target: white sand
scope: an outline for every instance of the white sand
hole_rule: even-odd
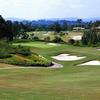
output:
[[[100,50],[99,48],[98,50]]]
[[[72,56],[68,54],[61,54],[57,56],[53,56],[52,58],[53,58],[60,61],[72,61],[79,60],[87,57],[84,57]]]
[[[53,43],[48,43],[47,45],[57,46],[59,44]]]
[[[54,65],[49,67],[50,68],[63,68],[63,65],[53,62]]]
[[[43,34],[43,36],[49,36],[49,34]]]
[[[82,36],[80,35],[76,35],[78,36],[73,36],[72,39],[77,40],[81,40],[82,38]]]
[[[32,66],[34,67],[30,66],[26,67],[21,66],[13,65],[8,64],[0,63],[1,66],[2,64],[2,68],[0,65],[0,69],[32,69],[36,68],[34,69],[42,68],[46,69],[44,68],[63,68],[63,65],[59,64],[55,62],[53,62],[54,65],[47,67],[37,67],[39,66],[36,67]],[[6,67],[7,66],[9,67]]]
[[[100,61],[96,60],[92,61],[90,61],[79,65],[100,65]]]

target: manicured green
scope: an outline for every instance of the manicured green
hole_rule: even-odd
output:
[[[13,45],[19,45],[31,47],[42,48],[48,48],[55,47],[53,45],[49,45],[45,42],[29,42],[27,43],[13,43]]]
[[[26,68],[22,69],[0,69],[0,100],[100,100],[100,66],[78,66],[76,65],[86,61],[93,60],[100,60],[100,51],[97,50],[97,48],[87,47],[78,47],[65,44],[63,44],[59,46],[55,46],[51,48],[46,48],[42,46],[42,47],[36,48],[36,45],[32,46],[31,50],[49,59],[59,63],[63,65],[64,67],[61,69],[40,68],[36,69],[37,68],[30,69]],[[57,61],[53,59],[51,59],[51,56],[57,55],[63,53],[69,53],[73,55],[84,56],[88,57],[84,59],[78,61],[66,62]],[[45,44],[44,43],[36,42],[33,43],[38,45],[37,47],[41,44]]]

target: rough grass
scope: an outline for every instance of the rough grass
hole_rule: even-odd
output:
[[[41,67],[39,66],[46,67],[47,67],[51,65],[51,61],[48,60],[42,56],[37,55],[33,54],[31,56],[27,56],[17,55],[12,55],[12,57],[3,59],[0,59],[0,62],[8,64],[11,64],[16,65],[30,67],[28,66],[32,66],[35,67],[33,66]]]
[[[40,40],[44,40],[44,38],[49,36],[51,41],[54,39],[55,35],[54,33],[56,33],[52,31],[46,32],[48,31],[36,31],[34,32],[29,32],[26,34],[30,34],[28,35],[33,34],[35,34],[33,35],[39,37]],[[56,35],[60,37],[61,37],[64,42],[68,42],[68,40],[74,36],[79,35],[83,35],[83,32],[79,32],[69,31],[63,31],[63,33],[69,33],[61,36],[59,35],[62,33],[56,34]]]
[[[100,50],[99,52],[96,48],[88,47],[78,47],[67,45],[63,45],[63,44],[59,47],[45,48],[36,48],[32,47],[31,49],[37,53],[49,59],[51,59],[51,56],[57,55],[63,53],[68,53],[81,56],[88,56],[86,57],[88,58],[77,61],[69,62],[59,62],[55,60],[53,61],[55,61],[63,65],[65,66],[61,69],[41,69],[43,68],[37,69],[0,69],[0,99],[3,100],[100,100],[100,66],[75,66],[78,64],[92,59],[99,60],[100,60]],[[3,65],[4,67],[7,65]]]

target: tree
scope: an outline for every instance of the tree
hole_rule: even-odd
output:
[[[6,23],[2,16],[0,14],[0,39],[7,37],[6,36]]]
[[[61,37],[55,36],[54,40],[51,40],[56,43],[60,43],[64,41],[60,38]]]
[[[18,21],[15,21],[12,26],[13,34],[14,38],[15,38],[19,37],[20,33],[20,27],[21,29],[20,24]]]
[[[54,25],[54,30],[57,34],[58,33],[61,31],[61,27],[59,23],[57,22],[55,22]]]
[[[77,19],[77,25],[78,27],[82,27],[82,19]]]
[[[74,39],[69,39],[68,43],[72,45],[76,42],[75,41]]]
[[[93,27],[96,27],[100,26],[100,21],[97,21],[93,23]]]
[[[83,36],[82,39],[82,44],[84,45],[86,45],[90,46],[98,43],[98,38],[97,34],[95,30],[88,30],[90,31],[85,31]]]
[[[48,36],[49,37],[45,37],[44,40],[45,42],[49,42],[50,41],[50,37]]]
[[[68,27],[68,26],[66,19],[63,23],[62,28],[63,31],[67,31]]]
[[[9,19],[7,22],[6,20],[6,35],[8,40],[12,41],[13,39],[13,32],[12,27],[12,23]]]

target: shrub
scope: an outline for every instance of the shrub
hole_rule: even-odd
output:
[[[94,30],[88,30],[90,31],[85,31],[82,38],[82,44],[85,45],[91,46],[97,44],[98,42],[98,36],[96,31]]]
[[[39,40],[39,37],[36,36],[35,35],[33,39],[35,40]]]
[[[74,45],[75,41],[74,39],[69,39],[68,43],[72,45]]]
[[[67,33],[62,32],[58,34],[61,36],[63,36]]]
[[[8,43],[4,42],[0,42],[0,58],[5,58],[10,57],[11,54],[19,54],[27,56],[32,54],[31,53],[31,52],[29,48],[21,46],[14,46]]]
[[[21,38],[22,39],[28,39],[29,37],[30,36],[26,33],[22,33],[24,34],[20,34],[22,35]]]
[[[80,46],[80,41],[78,40],[76,40],[74,44],[76,46]]]
[[[28,56],[32,54],[29,48],[24,47],[19,45],[20,46],[15,47],[14,50],[16,50],[15,53],[20,54],[26,56]]]
[[[49,42],[50,41],[50,37],[48,36],[49,37],[45,37],[44,40],[45,42]]]
[[[56,36],[55,37],[53,41],[52,39],[53,42],[58,43],[63,42],[63,41],[60,37]]]
[[[0,51],[0,59],[7,58],[11,57],[11,56],[8,52],[2,51]]]

